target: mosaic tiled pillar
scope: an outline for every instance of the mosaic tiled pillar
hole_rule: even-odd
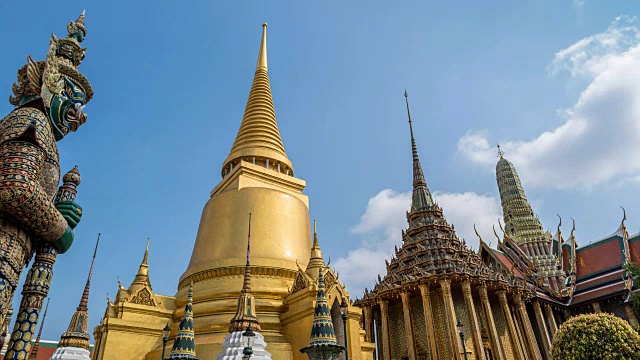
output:
[[[594,313],[601,313],[602,311],[600,304],[598,301],[591,303]]]
[[[425,321],[426,331],[428,335],[429,351],[432,360],[438,360],[437,352],[437,348],[435,336],[435,328],[433,318],[429,285],[427,284],[420,284],[419,287],[421,294]]]
[[[454,359],[461,360],[462,348],[456,328],[457,319],[451,293],[451,287],[449,279],[444,279],[439,281],[441,288],[445,310],[445,316],[450,334],[449,343],[450,341],[451,349]]]
[[[516,310],[519,314],[521,321],[523,329],[525,341],[529,350],[531,357],[537,360],[541,360],[542,356],[536,340],[535,335],[526,310],[524,302],[523,302],[520,294],[516,293],[514,296],[514,303]]]
[[[544,304],[544,310],[547,316],[547,321],[549,325],[550,335],[551,340],[552,340],[554,335],[558,328],[553,311],[550,305],[548,304]]]
[[[544,352],[545,352],[546,356],[543,356],[544,358],[548,357],[551,351],[551,339],[545,323],[544,315],[541,308],[539,301],[533,301],[533,306],[536,320]]]
[[[507,323],[509,336],[511,340],[513,352],[516,359],[523,360],[527,359],[522,352],[518,340],[515,325],[509,309],[508,303],[505,290],[499,290],[497,293],[502,310]]]
[[[408,350],[409,360],[416,360],[415,347],[411,318],[409,303],[409,293],[403,290],[400,294],[402,299],[404,322],[405,326],[405,330],[407,338]]]
[[[482,283],[478,288],[478,292],[486,320],[490,339],[492,348],[492,353],[493,357],[497,360],[505,360],[504,352],[503,351],[498,334],[494,318],[491,309],[488,297],[486,285]]]
[[[383,352],[383,360],[391,360],[391,352],[389,335],[388,316],[388,300],[380,300],[380,304],[382,323],[382,330]]]
[[[640,326],[638,319],[635,314],[632,308],[632,307],[631,303],[623,305],[626,312],[628,319],[629,323],[633,326],[636,327]]]
[[[369,342],[373,342],[373,322],[372,317],[373,315],[373,311],[371,306],[365,306],[364,310],[365,330],[366,330],[365,335],[365,340]]]
[[[26,277],[23,287],[21,303],[16,318],[13,332],[12,332],[6,356],[7,359],[26,359],[31,349],[34,336],[40,312],[43,302],[49,291],[53,273],[53,266],[55,262],[57,254],[56,248],[50,244],[41,244],[36,253],[34,262]]]
[[[476,352],[476,359],[483,360],[485,359],[481,333],[478,321],[478,318],[473,301],[470,281],[467,279],[462,282],[462,289],[464,297],[467,312],[470,323],[471,328],[470,330]]]

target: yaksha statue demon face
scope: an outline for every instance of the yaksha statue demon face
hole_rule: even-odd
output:
[[[64,200],[53,202],[60,179],[59,156],[56,142],[62,139],[71,132],[75,132],[88,119],[83,109],[93,96],[93,91],[89,82],[77,69],[84,57],[86,49],[80,46],[86,35],[84,11],[78,19],[67,26],[68,37],[60,39],[52,35],[45,61],[35,61],[29,56],[26,64],[18,72],[18,80],[13,86],[13,94],[9,100],[16,108],[0,122],[0,322],[3,320],[16,288],[22,269],[34,253],[36,247],[45,244],[53,244],[58,254],[66,252],[72,244],[74,237],[73,230],[80,220],[83,211],[74,201]]]

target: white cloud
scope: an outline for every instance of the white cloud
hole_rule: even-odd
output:
[[[500,143],[507,156],[516,166],[521,176],[528,185],[542,187],[571,188],[589,188],[609,181],[640,176],[640,73],[640,28],[636,17],[621,16],[616,18],[605,32],[587,37],[556,53],[547,71],[553,75],[567,71],[572,78],[586,81],[585,87],[574,105],[562,111],[563,123],[554,129],[545,132],[530,140],[517,140]],[[469,133],[458,141],[458,151],[471,161],[491,169],[495,164],[495,150],[490,144],[488,132],[484,130]]]
[[[573,1],[575,6],[579,8],[581,8],[585,5],[586,1],[584,0],[575,0]]]
[[[410,207],[411,201],[411,192],[402,193],[389,189],[385,189],[369,199],[367,207],[359,222],[352,229],[353,233],[360,236],[362,240],[361,247],[349,252],[346,257],[338,259],[335,263],[335,268],[341,273],[341,281],[346,282],[351,295],[359,297],[365,287],[372,288],[378,273],[383,276],[385,272],[385,259],[389,259],[394,251],[394,246],[400,247],[402,243],[401,231],[407,227],[406,214]],[[470,247],[477,249],[478,241],[473,229],[474,221],[484,241],[493,241],[492,226],[501,215],[500,204],[496,198],[477,194],[471,192],[461,193],[450,193],[434,192],[434,198],[443,209],[447,221],[454,224],[459,238],[465,238]]]

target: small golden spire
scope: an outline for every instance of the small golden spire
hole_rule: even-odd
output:
[[[267,53],[267,49],[266,32],[268,24],[267,23],[263,23],[263,29],[262,38],[259,55],[256,68],[256,71],[262,69],[266,71],[268,71]]]
[[[150,238],[148,238],[144,255],[138,271],[132,284],[143,285],[150,284],[148,273],[148,254],[149,250]]]
[[[149,248],[150,238],[148,238],[146,247],[145,252],[143,258],[142,264],[144,265],[148,265],[148,254]]]
[[[498,155],[501,160],[502,159],[504,154],[504,153],[501,149],[501,147],[498,142],[497,147],[498,151]]]
[[[321,249],[319,245],[317,230],[317,225],[314,219],[314,225],[313,232],[314,234],[313,245],[311,249],[311,254],[309,262],[306,269],[306,273],[314,279],[317,279],[317,269],[324,267],[324,263]]]

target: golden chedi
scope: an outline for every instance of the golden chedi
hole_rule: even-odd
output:
[[[246,260],[246,218],[248,213],[252,213],[253,242],[251,270],[253,277],[252,291],[256,300],[257,314],[261,322],[262,332],[275,358],[290,358],[292,350],[284,336],[279,316],[283,311],[283,301],[297,273],[296,261],[302,266],[306,266],[311,246],[308,199],[302,192],[307,183],[293,176],[293,166],[287,156],[278,130],[268,76],[266,32],[267,24],[263,24],[262,40],[255,75],[240,128],[231,150],[222,167],[222,181],[211,191],[211,197],[205,206],[189,266],[180,280],[176,306],[180,310],[186,298],[190,281],[194,281],[194,319],[198,352],[217,354],[228,331],[229,321],[236,312],[238,292],[241,288]]]
[[[128,359],[159,359],[162,353],[162,329],[169,320],[171,331],[168,344],[175,339],[188,297],[190,286],[193,282],[192,305],[196,356],[202,359],[220,354],[226,337],[236,329],[228,327],[239,308],[238,296],[242,296],[244,274],[251,274],[252,315],[259,319],[259,330],[274,360],[301,360],[307,357],[297,350],[307,345],[313,320],[319,272],[323,272],[327,297],[331,304],[332,321],[340,344],[347,336],[351,358],[366,360],[373,359],[374,344],[365,341],[364,330],[360,327],[361,310],[349,303],[346,329],[340,314],[340,303],[350,297],[335,272],[324,263],[317,239],[312,246],[308,197],[302,193],[307,183],[294,177],[293,165],[288,158],[278,129],[268,76],[266,27],[264,23],[256,71],[241,125],[230,151],[221,168],[222,179],[212,191],[203,212],[189,265],[180,279],[175,297],[154,294],[147,282],[143,288],[134,288],[138,276],[129,290],[120,285],[115,302],[109,302],[102,322],[95,330],[95,360]],[[247,217],[251,212],[251,263],[247,269]],[[145,254],[144,280],[148,280]],[[146,301],[137,301],[144,290]]]

